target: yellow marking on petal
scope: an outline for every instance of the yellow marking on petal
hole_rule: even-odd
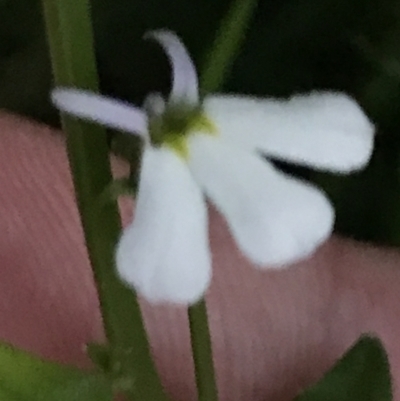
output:
[[[198,114],[189,121],[188,127],[186,131],[183,135],[179,132],[170,132],[165,135],[164,142],[165,146],[167,146],[172,150],[180,157],[187,161],[188,161],[189,157],[189,150],[187,142],[187,137],[192,134],[201,132],[201,133],[209,135],[217,135],[218,131],[216,126],[206,115],[202,114]]]
[[[176,135],[172,135],[165,139],[165,140],[164,144],[172,150],[180,157],[187,161],[189,157],[189,151],[186,138],[183,136]]]
[[[199,131],[205,133],[205,134],[216,135],[218,134],[218,130],[216,126],[213,121],[208,118],[205,114],[201,113],[197,115],[196,115],[190,123],[190,131]]]

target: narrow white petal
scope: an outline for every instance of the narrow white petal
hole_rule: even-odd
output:
[[[344,173],[362,168],[369,160],[373,149],[374,135],[374,127],[356,102],[345,94],[326,92],[293,97],[287,101],[250,98],[251,97],[223,96],[208,97],[205,102],[205,112],[216,124],[224,138],[236,142],[239,146],[261,151],[267,155],[282,160],[329,171]]]
[[[147,116],[141,109],[115,99],[104,97],[88,91],[74,89],[58,88],[52,92],[52,100],[55,106],[62,111],[80,118],[87,119],[109,127],[135,134],[143,137],[147,137]]]
[[[231,146],[220,139],[199,134],[190,138],[190,160],[189,165],[195,178],[203,187],[205,192],[224,216],[239,248],[255,264],[268,267],[278,267],[306,257],[331,234],[334,216],[333,209],[323,193],[314,187],[277,171],[270,163],[264,161],[255,154]]]
[[[133,223],[124,231],[118,246],[116,256],[117,268],[122,279],[135,288],[139,293],[152,302],[193,303],[200,299],[208,287],[211,276],[211,264],[208,240],[208,229],[206,205],[200,190],[183,160],[173,152],[164,148],[148,148],[144,151],[136,209]]]
[[[193,62],[184,45],[176,34],[167,30],[158,30],[156,31],[152,31],[146,34],[146,37],[153,38],[163,47],[169,58],[172,67],[173,81],[172,89],[170,95],[170,100],[173,102],[182,102],[194,105],[198,104],[199,98],[198,81],[197,72]]]

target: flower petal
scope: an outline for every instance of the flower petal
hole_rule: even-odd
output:
[[[233,96],[217,96],[207,98],[205,102],[205,111],[208,117],[212,119],[219,129],[221,134],[225,139],[235,141],[239,146],[261,151],[268,155],[278,159],[324,170],[343,173],[359,169],[367,163],[373,150],[374,134],[374,128],[366,116],[356,102],[345,94],[326,92],[293,97],[287,101],[259,99]]]
[[[152,148],[147,146],[144,154],[134,221],[124,232],[120,240],[116,254],[117,268],[122,279],[135,288],[139,293],[152,302],[193,303],[200,299],[208,287],[211,276],[211,264],[208,240],[208,229],[206,205],[201,192],[191,175],[184,161],[173,152],[165,148]]]
[[[189,165],[194,177],[203,187],[205,192],[225,217],[229,227],[241,250],[250,260],[259,265],[267,265],[267,267],[278,267],[306,257],[331,234],[334,216],[333,209],[323,193],[314,187],[277,171],[273,166],[256,155],[232,146],[218,138],[198,134],[192,136],[189,141],[190,151]]]
[[[145,37],[153,38],[163,47],[169,58],[172,67],[173,81],[172,89],[170,95],[170,101],[178,103],[187,103],[193,105],[197,105],[199,101],[198,79],[196,69],[193,62],[184,45],[179,38],[179,37],[172,32],[167,30],[158,30],[147,33]]]
[[[52,100],[55,106],[62,111],[72,115],[99,123],[109,127],[117,129],[145,137],[147,137],[147,116],[142,110],[127,103],[110,98],[104,97],[88,91],[74,89],[58,88],[52,92]]]

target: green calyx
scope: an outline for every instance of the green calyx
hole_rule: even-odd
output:
[[[185,159],[189,158],[189,151],[187,143],[187,137],[191,134],[200,132],[213,135],[217,133],[215,126],[205,115],[201,107],[189,108],[186,106],[175,106],[169,107],[162,115],[150,117],[149,127],[150,137],[153,145],[158,147],[163,146],[167,146],[177,153],[177,154]]]

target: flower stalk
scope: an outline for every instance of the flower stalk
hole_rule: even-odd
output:
[[[235,0],[219,29],[211,49],[208,54],[200,78],[200,90],[203,95],[218,90],[222,87],[238,51],[245,38],[245,32],[256,8],[258,0]],[[203,300],[197,304],[189,307],[188,312],[192,351],[195,368],[196,383],[198,392],[198,401],[218,401],[218,393],[213,358],[211,338],[209,328],[206,302]]]
[[[200,87],[203,94],[215,92],[221,89],[226,79],[236,57],[245,38],[245,32],[248,27],[259,0],[234,0],[232,5],[228,12],[227,16],[223,20],[218,30],[217,35],[211,49],[208,54],[205,61],[204,67],[200,75]]]
[[[209,328],[206,304],[204,299],[197,304],[190,307],[188,311],[191,338],[192,354],[195,366],[195,375],[199,401],[218,401],[218,394],[215,377],[215,372],[213,362],[213,357],[211,340],[209,332]]]
[[[120,232],[120,221],[116,202],[110,202],[100,210],[95,207],[98,203],[98,198],[110,184],[112,180],[105,129],[100,127],[62,115],[62,127],[67,136],[67,150],[87,247],[98,291],[106,336],[109,344],[111,374],[117,391],[122,391],[132,399],[139,399],[145,401],[167,401],[153,363],[140,309],[135,294],[121,283],[116,274],[114,266],[114,251]],[[55,81],[56,85],[79,87],[97,91],[98,85],[89,1],[83,0],[72,3],[68,0],[43,0],[43,8]]]

